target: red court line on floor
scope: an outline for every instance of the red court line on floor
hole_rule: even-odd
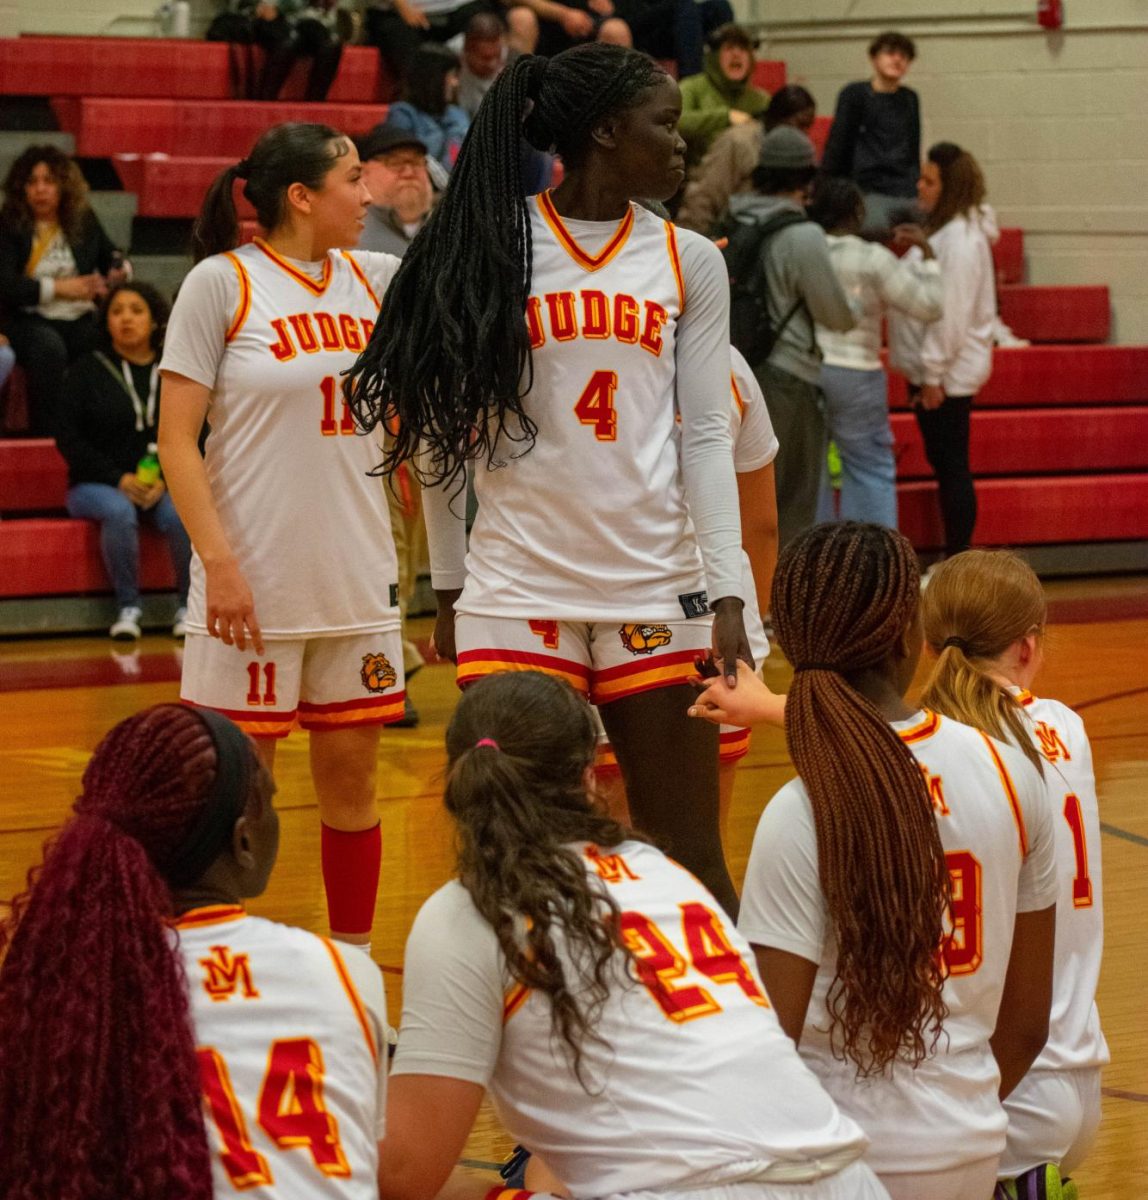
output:
[[[1074,710],[1078,711],[1098,706],[1102,704],[1132,697],[1148,692],[1148,687],[1140,687],[1081,701],[1071,706]]]
[[[1148,1095],[1140,1093],[1105,1087],[1102,1090],[1102,1095],[1112,1098],[1122,1099],[1140,1103],[1148,1103]]]
[[[179,683],[182,665],[174,652],[118,655],[109,650],[106,658],[83,656],[20,660],[6,662],[0,670],[0,693],[33,690],[112,686],[155,683]]]
[[[1108,597],[1094,597],[1068,598],[1049,601],[1048,618],[1050,624],[1074,624],[1097,623],[1148,618],[1148,590],[1132,594]]]

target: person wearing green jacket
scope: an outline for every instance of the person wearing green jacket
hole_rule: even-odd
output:
[[[747,29],[732,22],[717,28],[709,38],[704,71],[681,80],[682,113],[679,129],[687,144],[687,166],[698,163],[714,138],[725,129],[746,122],[767,107],[770,94],[750,84],[757,40]]]

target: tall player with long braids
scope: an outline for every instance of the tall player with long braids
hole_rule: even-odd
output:
[[[375,792],[379,726],[402,718],[404,697],[396,560],[384,491],[369,474],[379,453],[370,439],[359,437],[338,390],[340,376],[354,361],[373,331],[381,297],[400,261],[392,256],[354,250],[370,199],[352,141],[322,124],[287,124],[266,131],[245,161],[224,171],[209,190],[195,232],[198,263],[185,281],[173,310],[161,370],[165,378],[159,449],[171,493],[195,549],[181,695],[186,702],[225,712],[257,740],[263,759],[272,768],[276,742],[298,723],[309,732],[311,770],[322,823],[322,866],[332,934],[369,948],[380,866],[381,844]],[[238,180],[268,234],[241,248],[233,191]],[[203,459],[196,444],[205,417],[211,427]]]
[[[1011,552],[971,550],[955,556],[935,568],[922,599],[923,635],[938,659],[921,697],[930,708],[1018,746],[1040,765],[1055,825],[1060,885],[1056,917],[1056,957],[1049,1041],[1005,1103],[1009,1119],[1008,1139],[1000,1167],[1006,1195],[1068,1197],[1067,1178],[1084,1159],[1099,1127],[1101,1112],[1101,1067],[1110,1060],[1095,1001],[1103,949],[1103,924],[1100,820],[1090,744],[1081,717],[1060,702],[1033,695],[1029,690],[1042,665],[1047,606],[1040,580],[1027,564]]]
[[[871,1137],[868,1161],[895,1200],[964,1200],[992,1195],[1008,1125],[1001,1101],[1015,1088],[1045,1043],[1050,1012],[1057,880],[1054,830],[1039,775],[1020,750],[903,700],[921,653],[919,574],[914,551],[904,536],[880,526],[847,523],[815,526],[782,552],[771,596],[775,634],[796,673],[784,707],[785,740],[800,776],[777,792],[761,816],[748,863],[739,928],[754,947],[765,986],[782,1024],[829,1092]],[[745,672],[736,693],[719,681],[709,689],[709,718],[749,724],[776,707],[776,697]]]
[[[685,146],[676,128],[682,105],[676,83],[646,55],[596,43],[544,59],[522,56],[499,76],[476,116],[442,201],[405,256],[374,337],[349,379],[346,393],[362,425],[398,424],[386,469],[421,456],[427,519],[439,612],[435,641],[440,652],[457,661],[462,686],[497,670],[531,667],[560,674],[598,705],[624,777],[633,818],[701,878],[730,912],[737,902],[718,836],[717,733],[692,727],[686,716],[695,657],[711,648],[736,684],[736,661],[751,659],[743,626],[738,509],[729,430],[728,283],[719,251],[698,235],[679,230],[634,203],[635,197],[668,198],[683,180]],[[524,198],[518,150],[523,133],[533,145],[559,152],[567,172],[556,191]],[[480,505],[467,554],[456,498],[471,466]]]
[[[208,1200],[241,1195],[258,1200],[373,1200],[386,1075],[384,996],[379,973],[370,962],[306,931],[246,915],[242,901],[262,893],[276,858],[279,829],[271,780],[252,743],[232,722],[217,714],[168,703],[147,709],[117,724],[94,750],[70,818],[45,846],[44,858],[0,922],[0,1194],[7,1200]]]

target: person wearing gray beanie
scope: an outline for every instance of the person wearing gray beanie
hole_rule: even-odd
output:
[[[763,391],[780,447],[775,463],[780,546],[815,523],[821,474],[828,440],[823,397],[819,385],[821,353],[816,340],[814,323],[842,333],[853,328],[857,321],[830,262],[825,232],[811,221],[802,219],[809,188],[817,172],[815,148],[809,138],[791,126],[778,126],[765,135],[758,164],[752,176],[754,192],[730,197],[730,216],[740,224],[753,225],[768,223],[787,210],[797,217],[764,238],[761,248],[762,298],[777,338],[767,359],[751,364]]]

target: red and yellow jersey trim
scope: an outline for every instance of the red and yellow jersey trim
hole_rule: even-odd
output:
[[[926,709],[924,719],[918,724],[907,729],[898,731],[901,739],[908,745],[926,740],[934,735],[940,727],[941,719],[938,714]]]
[[[317,282],[304,272],[300,271],[270,247],[263,239],[257,237],[253,239],[253,244],[261,251],[279,268],[315,296],[323,295],[331,279],[332,269],[331,259],[328,255],[324,261],[321,280]]]
[[[285,712],[261,712],[254,710],[235,710],[206,705],[200,705],[191,700],[181,699],[181,703],[193,708],[206,708],[225,716],[231,720],[246,734],[256,737],[281,738],[286,736],[294,729],[296,720],[296,710]]]
[[[1024,707],[1029,707],[1035,702],[1036,698],[1029,690],[1021,688],[1018,692],[1014,693],[1016,701]]]
[[[381,696],[369,696],[349,701],[326,704],[315,704],[301,701],[299,707],[299,724],[304,729],[324,729],[374,724],[386,724],[400,719],[404,712],[405,691],[400,691]]]
[[[736,762],[745,756],[749,751],[751,739],[751,730],[747,728],[737,728],[721,731],[719,735],[719,763],[726,764]]]
[[[523,984],[517,983],[505,994],[502,1020],[504,1024],[523,1006],[530,994],[531,989]]]
[[[685,312],[686,302],[686,295],[683,275],[674,224],[669,221],[665,222],[668,251],[677,286],[679,301],[679,316]]]
[[[378,1063],[378,1047],[362,1002],[338,950],[328,938],[320,938],[331,958],[338,978],[347,995],[363,1033],[373,1061]]]
[[[577,264],[589,272],[595,272],[609,263],[620,251],[628,239],[634,224],[634,211],[632,203],[612,236],[595,256],[585,251],[565,226],[552,201],[550,190],[537,195],[538,210],[560,244]]]
[[[244,906],[237,904],[230,905],[221,904],[201,907],[189,910],[176,918],[173,924],[176,928],[187,929],[229,923],[243,919],[247,915]]]
[[[595,704],[604,703],[662,687],[673,686],[697,677],[696,659],[699,653],[695,648],[655,656],[639,662],[627,663],[598,672],[595,676],[590,699]]]
[[[250,312],[252,297],[252,290],[250,280],[246,270],[239,259],[235,254],[229,252],[224,255],[232,264],[238,279],[240,294],[235,313],[231,322],[225,334],[225,344],[231,343],[243,327]]]
[[[978,731],[990,753],[1011,808],[1018,832],[1019,846],[1022,857],[1027,857],[1028,851],[1027,832],[1022,808],[1013,782],[1007,768],[991,738],[982,732]]]
[[[584,696],[589,692],[590,669],[574,661],[532,652],[505,649],[491,650],[484,649],[460,653],[458,657],[456,681],[460,687],[491,674],[512,670],[537,670],[563,679]]]
[[[505,1188],[501,1184],[491,1187],[482,1200],[531,1200],[536,1193],[523,1189]]]
[[[348,251],[342,249],[341,255],[346,260],[355,276],[362,285],[376,307],[380,307],[380,301],[362,268]]]
[[[739,416],[743,418],[746,406],[746,403],[741,393],[735,376],[731,372],[731,386],[732,396],[738,412]]]

